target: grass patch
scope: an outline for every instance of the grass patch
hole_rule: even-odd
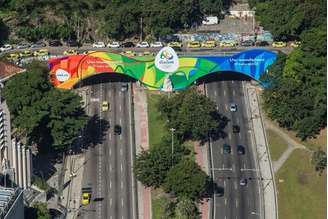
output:
[[[167,197],[163,195],[165,193],[160,189],[155,189],[157,190],[152,190],[152,218],[155,219],[162,219],[164,214],[164,208],[170,201],[171,200]]]
[[[311,154],[304,150],[297,149],[292,154],[276,175],[276,179],[278,192],[278,198],[279,218],[284,219],[321,219],[326,218],[326,170],[320,177],[316,171],[315,173],[314,167],[311,163]],[[279,183],[279,180],[283,180],[284,181]]]
[[[279,158],[282,154],[287,148],[288,146],[284,139],[283,139],[276,133],[273,130],[267,129],[266,132],[267,135],[270,152],[270,153],[272,160],[278,160]]]

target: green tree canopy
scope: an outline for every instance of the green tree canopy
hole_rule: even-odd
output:
[[[176,206],[176,218],[179,219],[199,219],[200,217],[197,206],[196,205],[194,201],[190,199],[183,198],[181,199],[180,199]]]

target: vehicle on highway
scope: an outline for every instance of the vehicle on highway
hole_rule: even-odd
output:
[[[76,50],[72,49],[68,49],[70,50],[65,50],[63,53],[63,55],[77,55],[78,54]]]
[[[152,43],[151,42],[150,47],[155,48],[159,48],[163,47],[163,46],[162,42],[158,41]]]
[[[2,52],[12,50],[13,48],[13,46],[9,44],[5,44],[1,47],[0,48],[1,53]]]
[[[246,186],[247,184],[247,179],[245,178],[240,180],[240,185],[242,186]]]
[[[282,48],[287,46],[286,42],[280,41],[276,41],[272,43],[272,47],[277,48]]]
[[[91,200],[91,196],[92,190],[90,187],[84,187],[86,188],[82,188],[82,195],[81,204],[84,206],[89,204]]]
[[[201,47],[208,48],[212,48],[216,47],[216,41],[212,40],[208,40],[206,41],[205,41],[201,43]]]
[[[17,45],[16,48],[19,49],[23,49],[30,48],[30,44],[26,43],[21,43]]]
[[[42,42],[37,42],[33,44],[32,44],[30,48],[39,48],[46,47],[46,44]]]
[[[31,51],[27,50],[20,52],[19,55],[21,57],[29,57],[33,55]]]
[[[190,48],[200,48],[201,46],[200,42],[198,41],[191,41],[187,43],[187,47]]]
[[[96,42],[92,44],[92,47],[95,48],[105,48],[106,47],[105,43],[100,41],[101,42]]]
[[[244,155],[245,154],[245,150],[244,146],[240,145],[237,145],[237,153],[240,155]]]
[[[79,47],[80,46],[79,42],[78,42],[74,40],[68,40],[66,43],[67,46],[70,47]]]
[[[238,43],[232,40],[228,40],[230,41],[221,41],[219,44],[220,47],[235,47],[237,44]]]
[[[130,42],[126,42],[122,43],[121,47],[122,46],[124,48],[130,48],[135,47],[135,44],[134,43],[129,41]]]
[[[266,41],[258,41],[254,44],[257,46],[263,47],[271,45]]]
[[[254,41],[250,40],[244,40],[246,41],[242,41],[240,45],[245,47],[254,46],[255,45]]]
[[[45,56],[49,55],[49,51],[46,49],[39,49],[41,50],[34,51],[33,55],[36,56]]]
[[[120,46],[119,42],[115,41],[112,42],[107,44],[107,47],[112,48],[119,48]]]
[[[171,42],[170,42],[166,45],[173,48],[181,48],[182,47],[182,43],[177,41],[173,41]]]
[[[141,48],[148,48],[149,46],[148,42],[144,41],[143,42],[137,43],[136,47]]]
[[[236,112],[237,110],[237,105],[235,103],[231,103],[230,106],[230,111],[232,112]]]
[[[123,83],[121,86],[121,91],[123,92],[128,90],[128,84],[127,83]]]
[[[128,50],[129,51],[121,52],[121,55],[128,56],[128,57],[132,57],[136,55],[135,52]]]
[[[233,127],[233,133],[239,133],[240,131],[240,126],[236,125],[233,125],[232,129]]]
[[[107,101],[103,101],[101,105],[101,111],[104,112],[105,112],[109,110],[109,102]]]
[[[143,56],[148,56],[152,55],[151,52],[147,51],[144,51],[143,54]]]
[[[120,125],[116,124],[114,127],[114,135],[120,135],[122,131],[122,129]]]
[[[223,143],[223,153],[226,154],[230,154],[231,152],[231,146],[225,143],[224,145]]]
[[[290,46],[294,48],[296,48],[300,46],[301,44],[301,42],[299,41],[295,41],[291,43]]]
[[[49,46],[53,47],[57,47],[62,46],[62,42],[61,44],[60,40],[52,40],[50,41],[49,42]]]

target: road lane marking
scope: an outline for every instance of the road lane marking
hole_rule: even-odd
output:
[[[225,166],[223,162],[223,170]]]
[[[111,190],[112,185],[112,181],[110,179],[110,185],[109,186]]]
[[[124,202],[123,198],[121,198],[121,202],[122,208],[124,206]]]
[[[240,139],[241,137],[241,133],[238,133],[239,137]]]
[[[110,173],[112,170],[112,165],[110,163]]]
[[[224,96],[226,96],[226,90],[224,90]]]
[[[233,173],[236,169],[235,166],[235,164],[233,164],[232,169]]]
[[[121,166],[121,172],[123,172],[123,167],[122,162],[120,168]]]
[[[122,121],[121,117],[119,121],[120,125],[122,125]]]
[[[232,79],[231,83],[233,84],[234,82]]]
[[[229,105],[225,104],[225,110],[228,111],[228,106]]]
[[[123,153],[122,148],[120,148],[120,154],[122,157]]]
[[[232,168],[211,168],[212,170],[217,171],[232,171]]]
[[[122,135],[120,135],[120,140],[122,140]]]
[[[224,189],[226,186],[226,181],[224,179]]]
[[[228,134],[229,140],[231,140],[232,136],[231,137],[231,133]]]
[[[123,181],[121,181],[121,189],[123,189]]]
[[[236,208],[238,208],[238,199],[236,199]]]
[[[111,142],[111,134],[109,134],[109,139]]]
[[[235,96],[235,90],[233,90],[233,96]]]
[[[112,151],[111,152],[111,147],[109,150],[109,155],[111,155]]]
[[[120,104],[120,108],[119,106],[120,111],[122,111],[122,106]]]
[[[236,182],[235,180],[234,185],[235,190],[237,190],[237,180]]]
[[[110,206],[112,206],[112,198],[110,198]]]
[[[224,201],[225,205],[227,205],[227,198],[225,198]]]
[[[214,95],[217,96],[217,91],[214,91]]]

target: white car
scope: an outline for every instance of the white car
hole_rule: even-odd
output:
[[[163,47],[163,46],[162,42],[158,41],[153,43],[152,44],[151,42],[150,47],[157,48]]]
[[[12,48],[13,50],[13,46],[9,44],[5,44],[1,47],[0,48],[1,53],[2,52],[11,50]]]
[[[106,46],[104,42],[96,42],[94,43],[93,43],[92,47],[95,48],[105,48]]]
[[[149,46],[148,42],[143,41],[143,42],[137,44],[136,47],[143,48],[148,48]]]
[[[120,46],[119,42],[115,42],[115,41],[111,43],[108,43],[107,47],[112,48],[119,48]]]
[[[235,103],[231,103],[230,108],[231,113],[232,112],[236,112],[237,110],[237,105]]]

